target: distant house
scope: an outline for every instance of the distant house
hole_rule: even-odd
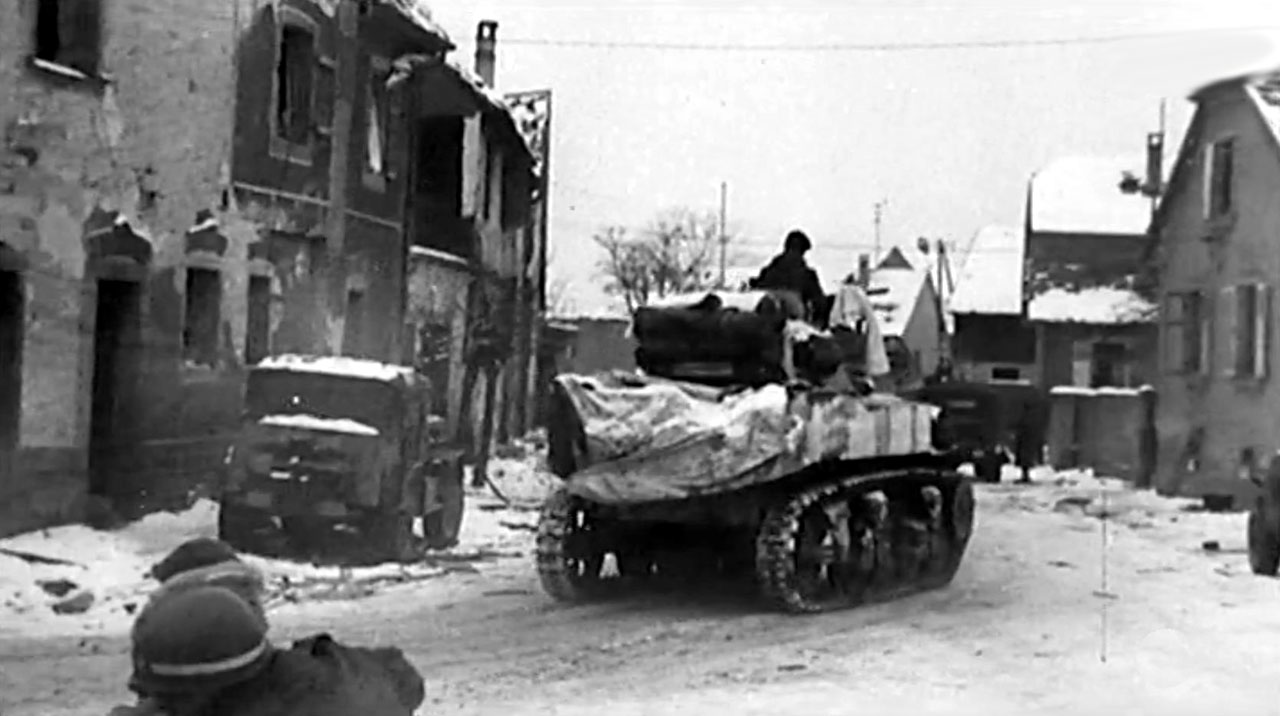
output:
[[[1042,386],[1126,387],[1153,381],[1156,339],[1155,308],[1139,291],[1139,281],[1148,239],[1147,231],[1151,218],[1151,204],[1140,196],[1123,193],[1119,186],[1125,175],[1141,169],[1146,161],[1139,158],[1066,158],[1050,164],[1031,178],[1026,208],[1024,291],[1027,318],[1035,329],[1038,378]]]
[[[1247,494],[1251,486],[1240,478],[1243,468],[1261,466],[1280,446],[1280,386],[1269,377],[1275,370],[1273,295],[1280,269],[1280,72],[1218,81],[1194,92],[1190,98],[1197,105],[1155,218],[1153,264],[1159,268],[1162,357],[1158,379],[1159,488],[1163,492],[1194,496],[1236,496]]]
[[[1024,382],[1034,384],[1040,382],[1036,356],[1036,330],[1025,320],[1023,286],[1024,236],[1020,227],[988,226],[978,231],[957,274],[957,285],[948,307],[955,323],[952,341],[952,361],[958,378],[983,382]]]
[[[898,247],[893,247],[870,274],[868,283],[872,293],[871,302],[878,319],[892,362],[895,355],[902,356],[908,363],[904,366],[894,366],[896,388],[912,387],[937,369],[947,338],[937,290],[930,272],[930,260],[921,253],[910,258]]]

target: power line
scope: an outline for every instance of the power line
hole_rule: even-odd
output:
[[[1113,34],[1104,36],[1081,36],[1039,39],[872,43],[828,43],[788,45],[778,44],[695,43],[617,40],[586,40],[534,38],[509,38],[502,41],[505,45],[513,45],[589,49],[627,49],[726,52],[890,52],[977,49],[1005,49],[1031,47],[1110,44],[1144,40],[1193,36],[1215,33],[1255,32],[1280,29],[1280,25]]]

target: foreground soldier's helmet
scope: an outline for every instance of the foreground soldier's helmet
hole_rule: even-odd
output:
[[[262,597],[265,587],[263,576],[259,570],[241,560],[234,550],[224,542],[209,538],[198,538],[182,543],[151,569],[152,576],[162,583],[154,598],[158,598],[161,594],[206,585],[216,585],[231,589],[247,602],[265,622],[265,610]]]
[[[211,692],[252,679],[269,665],[273,656],[265,624],[245,601],[232,591],[219,586],[196,586],[188,589],[158,595],[139,615],[132,634],[135,669],[133,681],[148,693],[158,695],[176,695]]]

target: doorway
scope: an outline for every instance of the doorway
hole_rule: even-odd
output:
[[[0,271],[0,481],[7,479],[13,473],[14,461],[18,446],[21,410],[22,364],[24,336],[24,303],[23,276],[15,271]]]
[[[128,453],[123,439],[127,434],[125,429],[133,421],[128,413],[137,366],[140,341],[141,283],[118,280],[99,280],[98,284],[94,344],[94,369],[92,382],[89,460],[89,493],[96,496],[115,497],[116,477],[122,467],[121,458]]]

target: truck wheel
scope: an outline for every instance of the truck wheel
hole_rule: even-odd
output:
[[[992,453],[985,453],[982,457],[977,460],[975,466],[975,473],[979,481],[986,483],[999,483],[1001,480],[1003,462],[998,454]]]
[[[231,502],[222,501],[219,506],[218,521],[218,537],[238,551],[270,557],[280,556],[284,553],[286,538],[273,520],[271,515],[265,511]]]
[[[465,492],[461,470],[451,470],[449,475],[441,480],[438,493],[441,504],[441,509],[425,516],[423,521],[424,533],[429,549],[446,549],[457,545],[464,514]]]
[[[373,514],[369,518],[367,533],[377,554],[376,560],[404,563],[416,562],[421,556],[418,541],[413,529],[413,516],[397,512]]]
[[[1249,511],[1247,532],[1249,563],[1254,574],[1265,576],[1275,576],[1280,568],[1280,536],[1270,523],[1263,501],[1259,500],[1257,504]]]

